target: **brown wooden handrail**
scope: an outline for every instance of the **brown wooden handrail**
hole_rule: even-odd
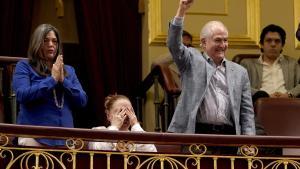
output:
[[[0,133],[12,136],[24,135],[37,137],[58,138],[80,138],[86,140],[98,139],[105,140],[129,140],[143,143],[170,144],[176,145],[177,144],[190,144],[199,143],[203,144],[212,145],[257,145],[264,146],[287,147],[300,147],[300,137],[292,136],[240,136],[232,135],[234,136],[222,135],[192,134],[164,133],[146,132],[144,133],[126,132],[106,131],[100,130],[83,129],[75,128],[50,127],[40,126],[17,125],[0,123]]]
[[[19,57],[5,56],[0,56],[0,63],[3,64],[15,63],[19,61],[20,60],[25,59],[29,59],[24,57]]]

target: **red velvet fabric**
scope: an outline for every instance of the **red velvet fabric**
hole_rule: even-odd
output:
[[[31,32],[32,19],[33,7],[33,0],[0,0],[0,9],[1,13],[0,18],[0,55],[5,56],[14,56],[25,57],[27,52],[28,45]]]
[[[114,0],[96,1],[78,0],[74,1],[77,21],[79,38],[82,49],[82,62],[87,65],[87,67],[89,86],[88,91],[89,101],[93,110],[96,114],[95,120],[97,125],[104,124],[105,115],[103,105],[105,95],[117,93],[126,95],[132,98],[139,82],[141,81],[141,62],[142,58],[141,51],[141,17],[138,11],[138,0]]]

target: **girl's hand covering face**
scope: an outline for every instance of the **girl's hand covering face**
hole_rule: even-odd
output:
[[[137,123],[138,123],[138,121],[136,116],[132,107],[128,108],[127,106],[126,111],[126,115],[128,116],[130,124],[131,127]]]
[[[124,108],[120,108],[117,112],[113,113],[111,120],[111,125],[114,126],[115,126],[119,129],[121,128],[126,117],[125,109]]]
[[[117,129],[124,131],[128,131],[129,127],[137,123],[136,117],[135,116],[134,111],[130,102],[128,99],[120,99],[115,102],[110,110],[109,115],[109,120],[111,124],[119,128]]]

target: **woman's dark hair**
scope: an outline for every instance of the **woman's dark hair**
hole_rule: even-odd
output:
[[[55,57],[53,61],[53,63],[54,63],[58,55],[61,54],[62,48],[61,39],[59,33],[59,31],[53,26],[49,24],[40,24],[35,30],[31,36],[31,37],[27,54],[28,56],[30,65],[36,70],[38,74],[46,76],[47,75],[51,74],[51,72],[47,67],[45,60],[43,58],[43,54],[41,50],[41,48],[44,42],[44,40],[46,36],[50,31],[54,32],[57,39],[57,49]]]

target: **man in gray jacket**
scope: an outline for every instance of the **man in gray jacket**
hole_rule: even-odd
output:
[[[300,68],[297,60],[293,58],[288,56],[282,55],[283,48],[285,44],[286,36],[284,29],[277,25],[272,24],[265,27],[262,31],[260,36],[261,56],[257,59],[245,59],[241,61],[241,65],[242,65],[247,69],[249,76],[252,89],[253,103],[260,97],[271,97],[275,98],[282,97],[288,98],[289,97],[298,97],[300,94]]]
[[[250,83],[247,72],[243,67],[226,59],[225,54],[228,47],[228,32],[226,27],[219,21],[210,21],[202,28],[200,40],[203,53],[194,48],[188,48],[183,45],[181,37],[183,26],[183,22],[185,14],[192,4],[194,0],[180,0],[178,9],[176,15],[170,24],[167,44],[175,62],[181,74],[182,90],[177,106],[168,130],[169,132],[190,133],[216,134],[249,135],[255,135],[254,115],[251,97]]]

